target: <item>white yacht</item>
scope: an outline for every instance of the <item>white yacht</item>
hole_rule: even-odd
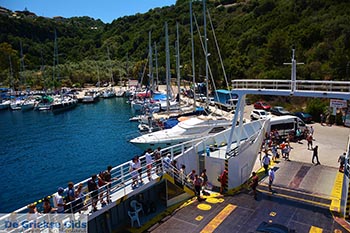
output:
[[[189,118],[181,122],[177,125],[170,129],[163,130],[143,135],[133,139],[130,142],[136,146],[144,150],[150,148],[155,149],[159,147],[163,148],[198,138],[206,136],[215,134],[224,130],[228,128],[232,125],[232,120],[223,117],[203,116],[199,116],[197,117]]]
[[[83,103],[94,103],[98,101],[99,99],[99,95],[97,91],[91,90],[86,92],[85,93],[85,94],[82,100]]]
[[[0,110],[3,109],[8,109],[11,103],[11,101],[9,100],[5,100],[1,102],[0,100]]]

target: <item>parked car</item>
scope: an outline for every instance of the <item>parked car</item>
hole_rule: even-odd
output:
[[[252,109],[250,116],[251,120],[265,119],[266,118],[270,116],[268,112],[264,110],[258,109],[254,109],[253,111]]]
[[[260,109],[268,111],[271,109],[271,106],[264,102],[260,101],[255,103],[254,104],[254,108],[256,109]]]
[[[282,106],[275,106],[271,108],[270,112],[275,115],[278,116],[286,115],[290,115],[291,114],[290,112],[285,110]]]
[[[306,123],[311,123],[312,121],[312,117],[309,113],[301,112],[295,112],[294,115],[298,117]]]

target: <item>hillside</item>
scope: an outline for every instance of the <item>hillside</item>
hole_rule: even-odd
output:
[[[131,77],[139,78],[147,59],[148,49],[148,32],[152,30],[152,44],[157,43],[159,75],[163,81],[165,76],[165,40],[164,23],[168,23],[169,30],[172,76],[175,77],[175,57],[176,21],[179,22],[181,71],[181,76],[185,79],[192,80],[190,32],[189,3],[184,0],[178,0],[176,5],[151,10],[147,13],[119,18],[109,24],[87,17],[77,17],[66,19],[50,19],[36,16],[10,17],[4,14],[0,15],[0,84],[7,87],[10,83],[10,59],[11,61],[16,87],[25,80],[26,85],[38,88],[46,87],[52,85],[52,73],[54,38],[54,30],[57,31],[58,41],[60,80],[61,85],[96,83],[97,79],[108,80],[112,71],[115,80]],[[239,78],[290,79],[290,67],[282,64],[290,61],[292,45],[296,47],[297,60],[306,64],[298,66],[298,79],[306,79],[349,80],[350,46],[350,1],[314,0],[278,0],[256,0],[244,1],[225,0],[221,1],[211,1],[207,3],[228,79]],[[209,19],[207,17],[209,61],[217,87],[226,86]],[[195,25],[195,55],[197,80],[201,81],[205,72],[205,61],[198,33]],[[203,33],[203,12],[201,3],[194,3],[193,7],[202,35]],[[21,42],[24,57],[25,71],[20,73],[20,44]],[[107,55],[107,48],[109,49],[110,62]]]

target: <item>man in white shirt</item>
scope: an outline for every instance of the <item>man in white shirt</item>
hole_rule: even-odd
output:
[[[61,187],[59,188],[58,189],[58,194],[54,196],[56,205],[57,207],[57,213],[64,213],[64,203],[62,195],[64,191],[65,190]]]

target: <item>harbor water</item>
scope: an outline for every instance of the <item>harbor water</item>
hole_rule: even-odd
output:
[[[105,170],[108,165],[114,166],[130,160],[135,154],[142,154],[142,151],[127,141],[139,135],[136,122],[128,122],[133,113],[123,98],[102,99],[97,103],[88,105],[80,104],[74,109],[58,114],[47,112],[30,111],[26,112],[5,110],[0,112],[0,169],[2,176],[0,183],[1,188],[0,197],[0,213],[7,213],[43,198],[57,191],[57,187],[66,187],[69,181],[76,183],[88,178],[93,174]]]

